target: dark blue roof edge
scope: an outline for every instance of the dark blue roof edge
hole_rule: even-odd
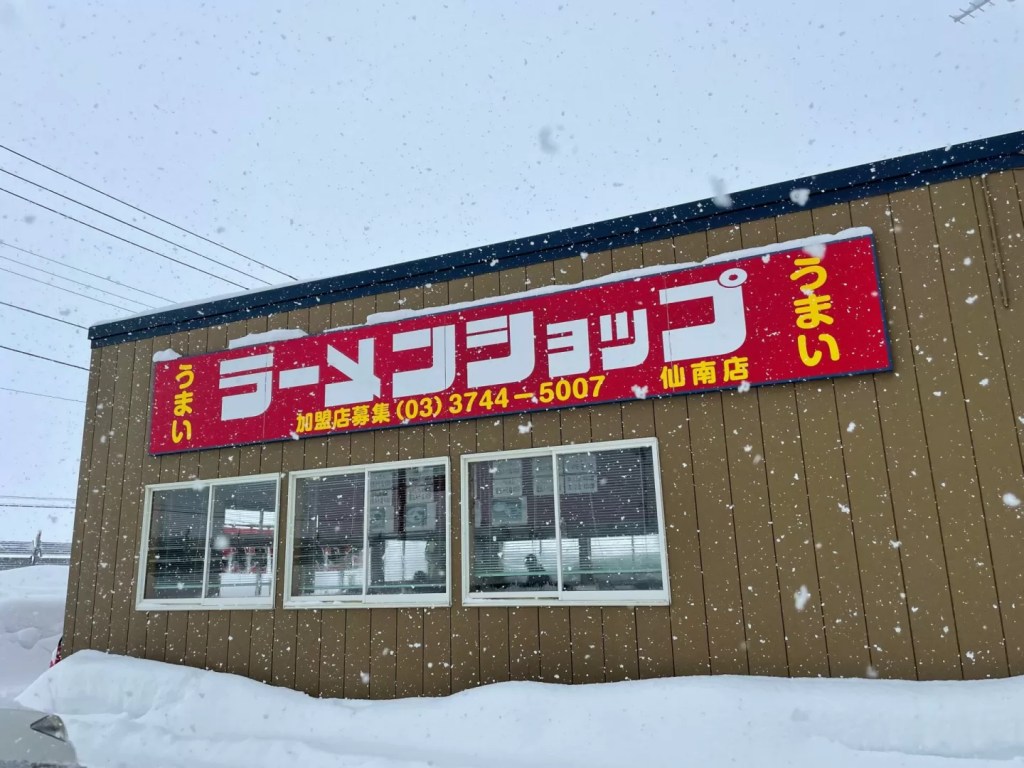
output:
[[[998,136],[797,179],[732,194],[732,206],[724,210],[708,199],[533,236],[378,268],[268,289],[96,325],[88,330],[94,348],[235,321],[416,286],[441,279],[447,280],[549,261],[584,251],[597,252],[765,218],[981,174],[1024,167],[1024,130]],[[803,207],[789,199],[794,189],[809,189],[810,197]]]

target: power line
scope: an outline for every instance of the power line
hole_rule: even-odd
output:
[[[26,389],[12,389],[9,387],[0,387],[4,392],[13,392],[16,394],[30,394],[39,397],[47,397],[52,400],[68,400],[68,402],[85,402],[85,400],[80,400],[73,397],[59,397],[54,394],[44,394],[41,392],[31,392]],[[41,497],[29,496],[23,497],[9,496],[8,499],[37,499]]]
[[[0,191],[31,204],[114,238],[165,259],[220,280],[244,290],[250,290],[246,286],[190,264],[159,252],[79,219],[58,210],[54,209],[4,188],[0,186]]]
[[[256,259],[245,255],[231,248],[144,210],[128,202],[103,191],[41,162],[27,156],[0,143],[0,148],[23,159],[119,203],[152,218],[213,245],[235,254],[247,260],[286,277],[296,281],[296,277]]]
[[[962,9],[957,13],[949,16],[957,23],[963,23],[965,18],[972,18],[975,13],[980,11],[984,11],[986,7],[991,4],[994,0],[972,0],[966,9]]]
[[[23,253],[33,256],[42,260],[58,264],[67,268],[114,284],[147,295],[164,302],[171,303],[175,303],[171,299],[143,290],[131,285],[125,284],[111,278],[102,276],[71,265],[57,259],[50,258],[29,250],[12,244],[0,239],[0,245],[4,246]]]
[[[9,351],[40,359],[65,366],[79,369],[87,372],[89,369],[85,367],[36,354],[1,345],[0,344],[0,349]]]
[[[267,281],[212,258],[192,249],[174,242],[157,234],[82,202],[23,177],[0,167],[0,172],[27,183],[68,201],[162,241],[174,247],[186,251],[206,260],[249,278],[256,280],[266,285],[271,284]]]
[[[5,302],[0,301],[0,305],[6,306],[15,309],[55,321],[78,328],[85,330],[88,329],[84,326],[68,321],[29,309]]]
[[[54,509],[75,509],[75,506],[61,505],[35,504],[23,504],[19,503],[13,504],[8,504],[0,502],[0,507],[9,508],[31,508]]]
[[[25,275],[0,266],[0,270],[46,286],[100,303],[128,312],[135,312],[135,310],[98,299],[60,286],[54,285],[30,276]]]
[[[25,268],[29,268],[50,276],[67,281],[80,286],[103,293],[110,296],[135,303],[147,309],[153,309],[154,307],[138,300],[108,291],[86,283],[68,278],[58,274],[6,256],[0,255],[0,259],[4,260]]]
[[[0,499],[14,499],[25,500],[48,501],[56,501],[75,502],[75,499],[71,497],[44,497],[34,496],[12,495],[8,495],[0,494]]]

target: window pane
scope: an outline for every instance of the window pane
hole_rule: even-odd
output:
[[[292,596],[314,595],[319,596],[362,595],[364,579],[364,532],[365,474],[355,473],[297,478],[295,485],[295,515],[293,535]]]
[[[151,496],[151,518],[148,542],[144,598],[162,600],[201,597],[202,587],[209,492],[209,486],[154,490]]]
[[[369,486],[367,522],[369,547],[369,594],[388,595],[400,594],[445,593],[447,580],[446,567],[446,506],[447,490],[444,464],[368,472]]]
[[[470,541],[470,592],[528,591],[553,591],[557,589],[557,556],[555,538],[552,456],[481,461],[469,463],[471,510],[473,517],[473,529]]]
[[[230,599],[272,597],[274,593],[275,553],[277,505],[277,486],[273,479],[213,486],[213,503],[209,547],[209,572],[206,597]]]
[[[660,544],[652,452],[650,448],[625,449],[561,454],[557,457],[563,560],[563,589],[568,590],[659,590],[663,588]]]

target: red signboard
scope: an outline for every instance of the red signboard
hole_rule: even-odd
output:
[[[542,289],[513,296],[411,314],[407,318],[155,364],[150,449],[155,454],[629,400],[891,369],[872,235],[868,230],[853,230],[814,242],[773,246],[774,251],[743,252],[689,266],[679,265],[622,273],[576,286]]]

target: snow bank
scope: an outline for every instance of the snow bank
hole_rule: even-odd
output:
[[[230,675],[82,651],[50,670],[18,698],[21,704],[58,712],[64,717],[82,762],[94,768],[121,766],[334,766],[484,766],[488,768],[668,766],[873,766],[946,766],[955,758],[959,768],[1024,763],[1024,736],[1017,725],[1024,706],[1024,680],[941,683],[916,683],[870,680],[799,680],[729,677],[673,679],[575,687],[507,682],[444,698],[372,702],[320,700]]]
[[[662,766],[785,766],[795,768],[908,767],[947,766],[955,759],[957,768],[1024,765],[1024,734],[1018,726],[1024,706],[1024,678],[999,681],[916,683],[888,681],[706,677],[569,687],[524,682],[493,685],[447,698],[373,702],[319,700],[236,676],[84,651],[47,671],[49,655],[61,631],[68,568],[43,566],[0,572],[0,701],[24,690],[17,699],[21,704],[62,714],[84,765],[96,768],[137,766],[207,768],[233,766],[278,768],[283,765],[394,768],[414,766],[512,768]]]
[[[51,654],[63,630],[64,609],[69,568],[59,566],[34,566],[0,571],[0,702],[11,700],[47,669]]]

